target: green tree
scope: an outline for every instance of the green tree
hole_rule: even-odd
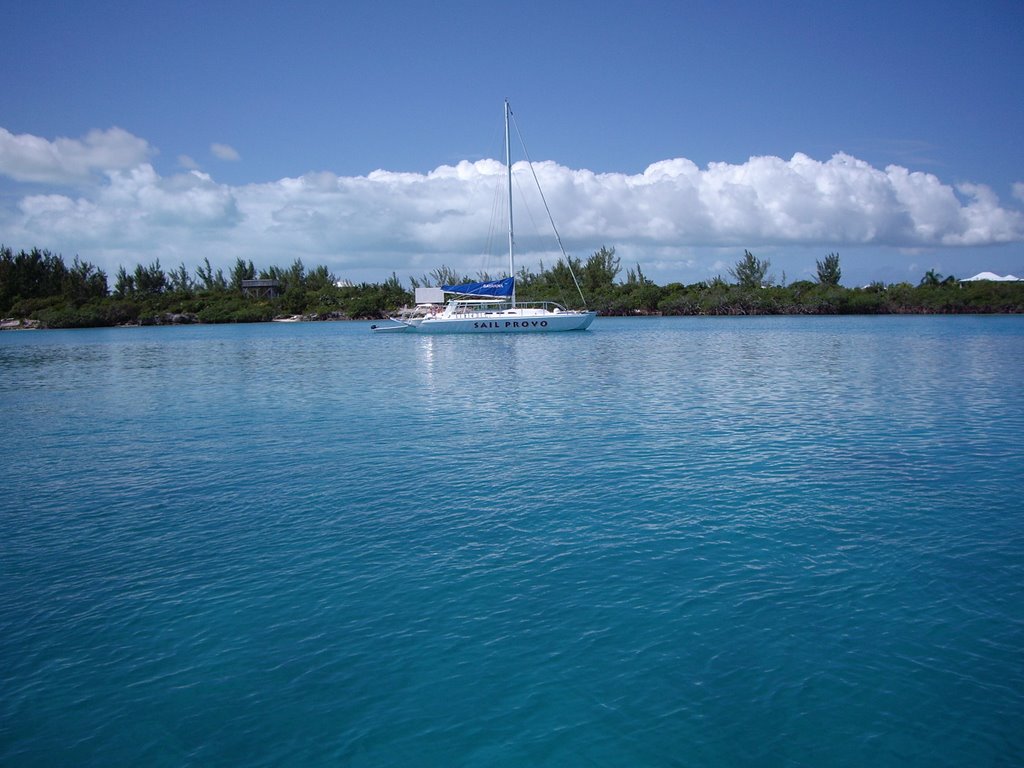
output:
[[[104,297],[108,294],[107,278],[104,272],[91,263],[83,261],[76,255],[70,269],[65,270],[62,285],[62,296],[67,300],[77,304]]]
[[[167,275],[168,283],[168,287],[171,292],[186,296],[190,296],[193,292],[196,286],[183,262],[178,268]]]
[[[307,273],[305,280],[305,285],[307,290],[315,292],[320,291],[334,286],[337,281],[335,276],[328,271],[327,267],[322,265]]]
[[[134,277],[126,271],[123,265],[119,267],[115,278],[114,293],[118,298],[127,298],[135,295],[135,284]]]
[[[758,259],[746,249],[743,258],[737,262],[735,266],[727,270],[739,286],[749,289],[761,287],[772,282],[772,278],[767,274],[771,261]]]
[[[284,291],[297,290],[301,289],[305,287],[306,270],[301,259],[296,259],[288,270],[281,275]]]
[[[196,268],[196,272],[201,290],[208,292],[220,292],[226,290],[227,284],[222,270],[218,269],[214,274],[208,258],[204,258],[204,265]]]
[[[255,279],[256,271],[254,266],[251,260],[246,262],[239,257],[231,271],[230,276],[230,286],[233,291],[241,292],[242,286],[242,280],[248,280]]]
[[[162,269],[158,258],[156,261],[147,267],[137,265],[133,275],[135,292],[142,295],[154,295],[163,293],[167,287],[167,278]]]
[[[575,284],[574,275],[580,275],[582,271],[582,260],[568,255],[565,259],[559,258],[553,267],[543,271],[541,283],[544,289],[552,295],[564,296],[575,295]]]
[[[615,249],[602,246],[599,250],[592,254],[588,259],[582,270],[581,279],[585,293],[590,296],[612,289],[615,279],[620,271],[620,259],[615,256]]]
[[[838,286],[841,278],[840,260],[838,253],[829,253],[823,261],[817,261],[817,276],[819,284],[827,286]]]
[[[67,270],[61,257],[48,251],[34,248],[29,252],[22,250],[16,255],[10,248],[0,248],[0,307],[7,308],[18,299],[38,299],[61,295]]]
[[[422,277],[422,285],[429,287],[439,287],[445,285],[456,285],[471,282],[468,276],[464,276],[452,268],[445,265],[441,265]]]
[[[14,287],[15,264],[13,250],[5,246],[0,246],[0,311],[5,313],[15,298]]]
[[[943,276],[933,269],[929,269],[922,278],[919,284],[921,286],[937,286],[943,283]]]

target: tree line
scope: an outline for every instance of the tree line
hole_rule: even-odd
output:
[[[413,288],[493,279],[485,273],[466,275],[443,265],[419,278],[410,278],[411,289],[405,288],[394,273],[382,283],[342,284],[323,265],[310,270],[298,259],[286,268],[272,266],[258,271],[252,261],[238,259],[228,273],[212,267],[207,259],[192,273],[183,265],[166,272],[159,262],[118,270],[111,290],[105,272],[76,256],[69,266],[60,255],[36,248],[17,252],[0,245],[0,317],[31,321],[43,327],[88,327],[176,322],[262,322],[283,315],[302,315],[310,319],[378,319],[413,300]],[[639,264],[624,271],[614,248],[602,247],[585,260],[569,256],[534,271],[524,268],[517,273],[517,297],[522,301],[556,301],[570,307],[582,306],[577,284],[591,307],[606,315],[874,314],[913,313],[1024,313],[1024,283],[963,282],[928,271],[917,285],[876,283],[862,288],[843,288],[839,254],[831,253],[818,262],[816,280],[777,281],[770,271],[770,262],[746,251],[728,272],[729,280],[720,276],[693,284],[658,285],[644,275]],[[246,296],[242,282],[255,279],[275,280],[280,288],[274,297]]]

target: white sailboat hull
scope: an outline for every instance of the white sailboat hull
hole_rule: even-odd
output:
[[[591,324],[596,314],[592,312],[576,313],[568,313],[527,314],[517,315],[505,314],[472,318],[427,318],[415,330],[419,333],[447,334],[464,333],[536,333],[584,330]]]
[[[374,327],[374,332],[401,332],[425,334],[483,334],[506,333],[542,333],[584,330],[590,326],[596,316],[596,312],[563,311],[559,312],[526,310],[510,310],[498,313],[471,313],[465,316],[444,316],[428,317],[407,322],[393,319],[393,324]]]

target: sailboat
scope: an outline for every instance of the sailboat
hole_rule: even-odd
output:
[[[370,327],[374,333],[421,333],[444,334],[467,333],[526,333],[586,330],[598,314],[594,311],[569,309],[559,303],[548,301],[523,303],[516,299],[510,136],[510,105],[506,99],[504,116],[505,144],[505,161],[508,191],[508,277],[498,280],[433,287],[417,287],[415,306],[389,318],[389,324]]]

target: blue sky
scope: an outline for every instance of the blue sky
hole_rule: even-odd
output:
[[[776,279],[812,277],[817,259],[838,251],[847,285],[918,280],[928,269],[964,277],[986,270],[1024,275],[1024,44],[1024,5],[1019,2],[756,3],[752,2],[440,2],[68,2],[0,0],[5,67],[0,68],[0,242],[17,249],[38,246],[93,262],[109,272],[158,259],[166,269],[209,261],[226,269],[240,256],[262,267],[301,261],[356,281],[421,275],[444,263],[471,274],[502,265],[480,255],[488,238],[500,155],[502,100],[509,98],[568,251],[583,258],[604,244],[658,282],[694,282],[725,273],[748,250],[771,261]],[[551,263],[556,254],[524,228],[519,240],[522,264]]]

